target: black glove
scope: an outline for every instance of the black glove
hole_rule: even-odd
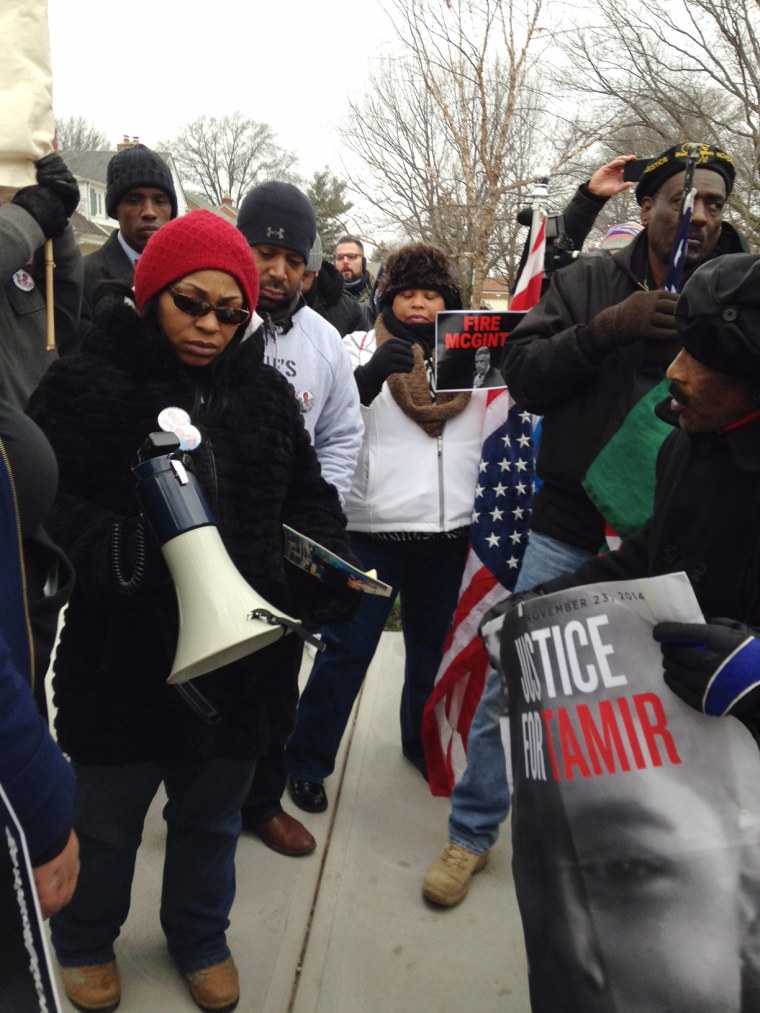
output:
[[[313,631],[319,630],[322,626],[344,621],[352,617],[361,603],[362,593],[347,587],[345,571],[326,565],[320,566],[320,577],[293,565],[289,565],[286,570],[291,593],[297,603],[297,608],[293,614],[299,617],[307,629]],[[358,560],[345,553],[354,565],[360,565]]]
[[[80,199],[80,192],[75,178],[61,157],[56,154],[50,154],[35,163],[37,171],[37,182],[39,186],[46,187],[59,196],[63,204],[67,219],[77,210]]]
[[[36,185],[22,188],[18,190],[12,199],[11,203],[18,205],[35,219],[46,238],[53,238],[62,235],[68,222],[68,218],[63,201],[53,190],[43,186]]]
[[[750,627],[730,619],[718,618],[706,624],[663,622],[654,626],[653,637],[661,643],[664,663],[664,679],[669,688],[694,709],[715,716],[733,715],[741,718],[760,711],[760,639]]]
[[[598,313],[590,323],[596,341],[600,348],[608,350],[646,339],[663,340],[674,340],[678,337],[675,322],[675,307],[678,295],[664,290],[642,291],[634,293],[621,302]]]
[[[412,370],[414,363],[413,345],[403,338],[393,337],[379,346],[366,364],[355,369],[354,376],[359,390],[361,403],[367,407],[379,393],[387,377],[394,373],[407,373]]]
[[[322,566],[321,577],[322,586],[318,600],[309,611],[309,620],[318,627],[334,623],[342,623],[351,618],[362,603],[362,592],[348,587],[346,581],[346,572],[326,563]]]

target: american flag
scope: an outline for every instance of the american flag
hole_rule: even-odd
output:
[[[664,286],[667,291],[678,292],[688,250],[688,242],[695,199],[697,192],[697,188],[691,188],[685,195],[675,236]]]
[[[484,440],[470,532],[470,543],[459,600],[433,691],[426,705],[423,723],[423,736],[430,787],[434,794],[447,795],[465,767],[467,733],[482,692],[489,665],[488,657],[478,633],[478,627],[487,610],[503,598],[514,587],[525,546],[533,487],[533,416],[519,408],[506,390],[489,392],[484,425]]]
[[[470,531],[470,543],[458,602],[433,690],[425,706],[422,733],[430,789],[434,795],[448,795],[466,767],[467,735],[479,701],[490,664],[478,628],[486,612],[514,588],[527,539],[534,480],[533,415],[518,408],[507,389],[489,391],[483,426],[483,444]],[[530,238],[530,252],[510,306],[510,310],[528,310],[540,297],[545,247],[545,210],[535,209]]]
[[[537,304],[540,298],[544,271],[546,211],[542,208],[534,210],[529,241],[530,247],[529,254],[510,303],[510,310],[528,310]]]

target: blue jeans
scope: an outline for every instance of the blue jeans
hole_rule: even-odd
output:
[[[214,758],[169,770],[151,762],[114,766],[74,765],[78,782],[74,810],[74,826],[79,838],[81,870],[73,901],[51,920],[51,938],[61,966],[72,967],[108,962],[114,959],[114,943],[128,915],[135,862],[147,811],[163,779],[168,798],[163,814],[167,825],[160,917],[170,954],[183,974],[215,965],[230,956],[225,936],[235,892],[235,851],[241,827],[240,809],[253,779],[255,762]]]
[[[459,593],[467,546],[466,538],[411,541],[381,541],[351,533],[352,548],[365,569],[376,568],[379,578],[395,588],[392,598],[364,594],[358,613],[348,622],[323,629],[322,638],[327,647],[317,658],[299,703],[296,726],[286,748],[286,763],[290,776],[319,783],[332,773],[340,743],[353,705],[373,657],[396,594],[400,593],[402,626],[406,654],[404,680],[400,706],[402,748],[407,755],[422,758],[421,731],[423,708],[433,686]]]
[[[506,770],[506,760],[501,735],[500,717],[507,712],[507,703],[498,673],[491,669],[469,731],[466,770],[452,792],[449,825],[449,841],[476,854],[483,854],[494,845],[498,837],[500,825],[509,813],[510,800]],[[537,532],[531,532],[514,592],[526,591],[541,582],[576,569],[585,561],[593,557],[592,553],[570,546]]]

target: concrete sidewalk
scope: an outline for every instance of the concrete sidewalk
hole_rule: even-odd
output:
[[[242,836],[237,855],[238,888],[228,939],[241,975],[241,1013],[452,1013],[466,1009],[482,1013],[529,1013],[525,956],[510,867],[509,831],[506,826],[486,869],[475,877],[470,893],[461,906],[446,911],[427,904],[419,892],[424,871],[445,842],[449,800],[431,796],[423,778],[400,754],[398,707],[403,665],[403,646],[400,633],[384,634],[344,741],[335,774],[326,783],[330,806],[324,814],[304,814],[285,799],[286,809],[303,820],[318,840],[317,852],[303,858],[287,858],[274,853],[253,836]],[[163,827],[158,799],[151,809],[138,862],[131,915],[116,949],[123,982],[123,1013],[189,1013],[196,1008],[166,953],[158,921],[163,845]],[[63,999],[63,1010],[74,1009]]]

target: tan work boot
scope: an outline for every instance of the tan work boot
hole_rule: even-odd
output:
[[[110,1013],[118,1007],[121,997],[121,988],[118,970],[115,961],[107,963],[74,967],[62,967],[61,971],[64,990],[71,1003],[79,1010],[85,1012]]]
[[[218,964],[185,975],[188,982],[193,999],[198,1007],[206,1013],[229,1013],[237,1007],[239,1000],[239,981],[237,969],[231,957]]]
[[[488,852],[480,855],[471,852],[453,843],[449,843],[430,865],[424,878],[422,890],[423,896],[433,903],[443,906],[455,906],[463,900],[468,891],[472,875],[485,867],[488,860]]]

